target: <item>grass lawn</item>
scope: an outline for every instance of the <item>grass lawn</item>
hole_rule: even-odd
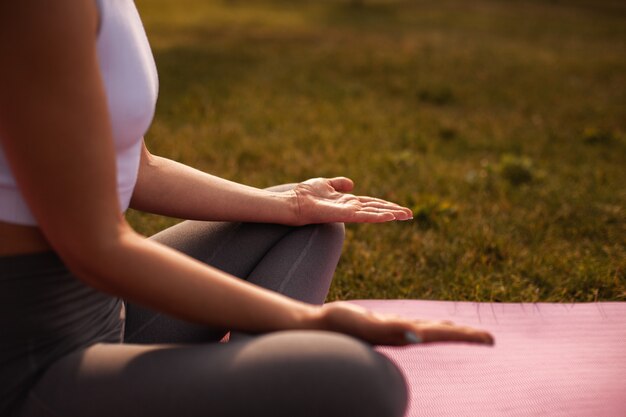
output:
[[[412,207],[416,220],[402,223],[348,226],[346,245],[329,298],[414,298],[487,301],[582,301],[626,299],[626,5],[623,1],[457,0],[317,0],[137,0],[160,72],[160,95],[156,118],[146,138],[150,150],[224,177],[260,187],[318,176],[347,175],[355,180],[358,193],[380,196]],[[131,211],[127,216],[137,230],[149,235],[177,221]]]

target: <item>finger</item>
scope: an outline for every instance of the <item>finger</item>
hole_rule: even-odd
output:
[[[383,208],[369,207],[361,207],[358,211],[364,212],[378,214],[384,214],[388,213],[392,214],[396,211],[392,210]],[[395,219],[395,215],[394,215],[394,219]]]
[[[370,210],[360,210],[355,212],[350,220],[351,222],[362,223],[379,223],[391,221],[395,220],[393,213],[387,212],[382,212]]]
[[[367,196],[357,196],[357,197],[360,201],[367,202],[377,202],[394,204],[399,205],[396,203],[390,202],[390,201],[375,197]]]
[[[372,206],[368,204],[360,209],[365,212],[378,213],[392,213],[394,217],[393,216],[393,220],[408,220],[412,218],[412,214],[408,214],[404,211],[400,209],[392,207],[382,206]]]
[[[365,201],[359,200],[364,207],[388,208],[398,210],[400,210],[404,208],[394,203],[387,202],[383,201]]]
[[[407,220],[412,218],[412,212],[407,209],[392,203],[386,202],[372,201],[370,202],[363,203],[363,208],[374,208],[378,209],[382,211],[388,211],[392,212],[397,220]]]
[[[400,204],[390,201],[375,197],[367,196],[357,196],[361,201],[366,202],[378,202],[392,204],[400,207],[407,208],[405,207],[400,205]]]
[[[448,325],[435,325],[428,327],[422,327],[420,331],[416,334],[420,336],[424,343],[443,342],[460,342],[484,344],[489,345],[493,345],[494,341],[493,336],[487,332],[467,327]]]
[[[352,180],[346,177],[334,177],[336,178],[332,178],[328,179],[328,180],[331,185],[336,191],[343,192],[347,192],[351,191],[354,187],[354,184]]]
[[[358,200],[365,205],[374,205],[378,204],[381,207],[392,207],[398,210],[400,210],[408,216],[412,217],[412,211],[408,208],[395,203],[377,198],[366,196],[357,196]]]

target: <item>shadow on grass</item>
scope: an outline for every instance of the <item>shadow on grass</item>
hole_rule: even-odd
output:
[[[324,23],[337,26],[360,28],[369,28],[373,27],[388,28],[393,27],[400,23],[400,19],[403,9],[395,2],[377,3],[369,2],[365,0],[347,0],[344,2],[337,2],[327,7],[321,17],[321,19]]]

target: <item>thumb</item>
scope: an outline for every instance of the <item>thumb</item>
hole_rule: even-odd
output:
[[[352,180],[348,178],[344,177],[334,177],[336,178],[332,178],[328,179],[328,180],[330,184],[336,191],[343,192],[347,192],[351,191],[354,187],[354,184]]]

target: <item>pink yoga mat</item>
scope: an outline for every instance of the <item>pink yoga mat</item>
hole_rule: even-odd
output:
[[[626,417],[626,303],[611,302],[571,304],[529,304],[450,302],[407,300],[358,300],[350,302],[364,306],[371,310],[415,318],[450,319],[457,323],[481,327],[492,332],[497,340],[494,348],[465,345],[419,345],[402,348],[378,347],[377,350],[389,357],[399,366],[408,382],[410,399],[407,417],[428,416],[509,416]]]

